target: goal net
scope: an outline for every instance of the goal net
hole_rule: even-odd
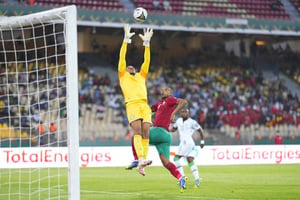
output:
[[[79,161],[78,104],[77,33],[76,6],[69,6],[18,17],[8,17],[0,21],[0,199],[10,200],[51,199],[66,199],[75,200],[80,199],[79,168]]]

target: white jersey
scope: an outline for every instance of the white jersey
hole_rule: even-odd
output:
[[[194,151],[195,143],[193,137],[192,137],[195,131],[199,129],[202,129],[198,122],[193,119],[189,118],[187,120],[183,121],[183,118],[178,118],[173,126],[175,129],[176,127],[179,133],[180,143],[179,148],[177,152],[177,155],[186,156],[196,157],[196,152]]]

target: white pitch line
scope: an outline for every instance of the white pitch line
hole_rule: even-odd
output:
[[[118,195],[123,195],[138,196],[148,194],[146,195],[151,196],[154,198],[164,197],[164,195],[153,194],[149,193],[131,192],[119,192],[105,191],[81,190],[82,193],[90,193],[91,195],[96,193],[101,194]],[[185,195],[178,192],[179,193],[171,197],[174,199],[199,199],[216,200],[241,200],[243,199],[228,198],[210,197],[205,197],[197,196],[199,197]]]

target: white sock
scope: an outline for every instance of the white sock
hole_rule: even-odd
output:
[[[195,179],[195,180],[199,179],[199,174],[197,166],[194,164],[193,163],[190,167],[190,169]]]
[[[178,161],[174,161],[177,168],[182,176],[185,176],[184,170],[182,164],[181,166],[180,160],[176,160]]]
[[[144,158],[139,158],[138,160],[138,162],[139,160],[138,165],[140,165],[144,162]]]

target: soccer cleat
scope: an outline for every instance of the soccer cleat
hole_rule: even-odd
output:
[[[183,177],[185,181],[186,183],[188,179],[188,177],[187,176],[183,176]],[[180,181],[178,181],[177,184],[180,185]]]
[[[150,160],[144,160],[146,161],[142,161],[144,162],[139,165],[144,168],[145,167],[152,164],[152,161]]]
[[[143,176],[147,175],[146,174],[145,171],[143,167],[139,166],[137,169],[138,172]]]
[[[195,184],[194,188],[198,188],[200,185],[200,180],[198,178],[195,182]]]
[[[145,161],[141,161],[141,163],[138,163],[137,171],[142,175],[145,176],[146,174],[144,168],[145,167],[152,164],[152,161],[151,160],[147,160]]]
[[[138,160],[134,160],[130,165],[125,168],[127,170],[131,170],[136,167],[138,166]]]
[[[183,193],[186,187],[185,186],[186,182],[184,177],[182,177],[179,181],[180,185],[179,183],[180,187],[180,192]]]

